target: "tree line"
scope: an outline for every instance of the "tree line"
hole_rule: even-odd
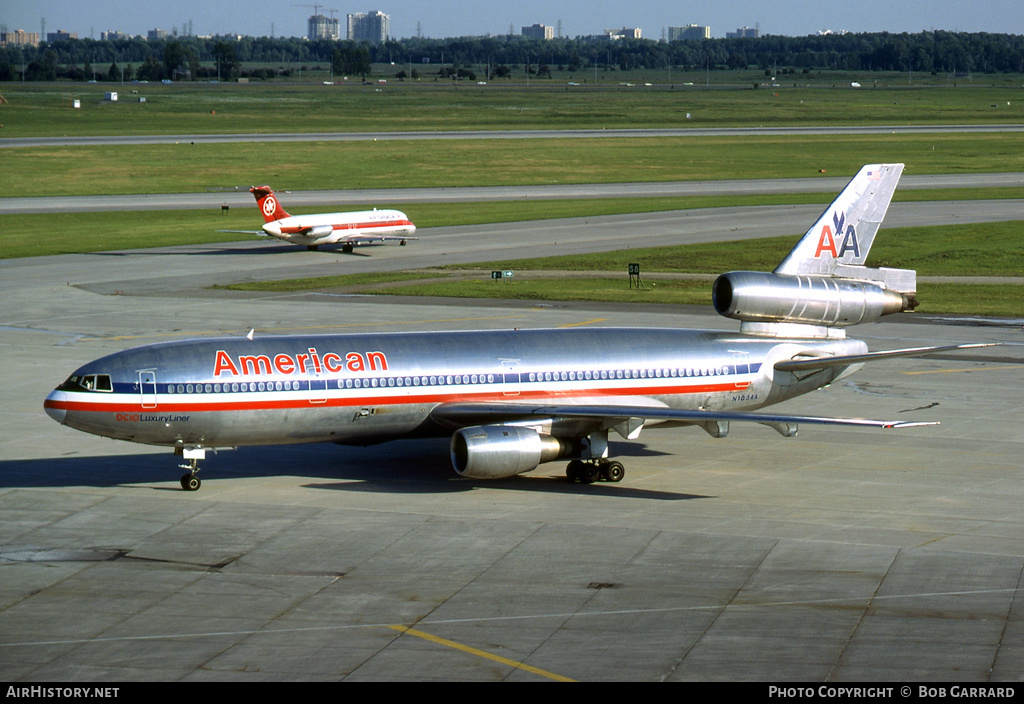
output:
[[[1020,35],[932,31],[913,34],[874,33],[691,40],[668,42],[644,39],[562,38],[545,41],[516,36],[466,37],[440,39],[410,38],[375,44],[293,38],[245,37],[174,37],[153,41],[137,38],[111,40],[73,39],[31,46],[0,47],[0,81],[99,80],[231,80],[241,76],[270,77],[289,73],[295,64],[329,65],[338,75],[368,76],[373,64],[391,64],[453,77],[470,75],[458,68],[488,67],[490,76],[512,75],[508,66],[522,66],[533,74],[539,66],[578,71],[594,68],[609,70],[656,69],[719,69],[902,71],[933,73],[1024,73],[1024,38]],[[440,64],[444,72],[428,66]]]

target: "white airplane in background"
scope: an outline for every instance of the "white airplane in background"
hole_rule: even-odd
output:
[[[290,243],[304,245],[310,250],[316,250],[319,245],[341,244],[344,252],[351,253],[354,246],[377,244],[398,240],[400,245],[405,245],[415,232],[416,227],[403,212],[389,209],[290,216],[281,206],[277,196],[269,186],[258,186],[251,189],[265,222],[261,231],[221,230],[225,232],[240,232],[274,237]]]
[[[166,342],[117,352],[82,366],[48,396],[43,407],[59,423],[101,436],[170,447],[187,461],[180,485],[188,491],[199,488],[198,461],[217,448],[309,442],[365,445],[397,438],[451,436],[451,462],[459,475],[476,479],[513,477],[553,460],[568,460],[566,475],[575,482],[622,481],[624,465],[609,458],[609,431],[633,441],[647,425],[697,426],[716,439],[727,436],[730,422],[759,422],[790,438],[803,423],[891,428],[927,424],[909,421],[811,417],[759,411],[768,406],[826,386],[874,360],[986,345],[956,345],[869,352],[865,342],[847,337],[845,328],[916,307],[916,272],[863,266],[904,167],[901,163],[865,166],[773,272],[736,271],[721,275],[713,285],[713,305],[721,315],[740,321],[739,332],[680,329],[603,328],[240,337]]]

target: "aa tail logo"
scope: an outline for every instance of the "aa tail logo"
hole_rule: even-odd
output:
[[[835,212],[833,216],[834,232],[827,224],[823,225],[819,238],[814,257],[821,258],[822,254],[828,252],[834,260],[843,257],[847,252],[851,252],[855,257],[860,257],[860,250],[855,227],[851,224],[847,226],[845,213]],[[841,244],[837,249],[837,240],[840,236],[844,237]],[[844,225],[846,228],[844,234]]]
[[[776,275],[833,275],[839,265],[864,266],[873,242],[883,220],[904,167],[900,164],[876,164],[864,166],[815,222],[775,270]]]

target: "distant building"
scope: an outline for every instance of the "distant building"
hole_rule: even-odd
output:
[[[129,39],[130,37],[126,34],[122,32],[118,31],[108,31],[104,32],[101,32],[101,41],[113,41]]]
[[[697,25],[688,25],[679,27],[668,27],[668,41],[687,40],[699,40],[710,39],[711,33],[710,27]]]
[[[640,39],[641,37],[641,28],[622,28],[620,29],[604,29],[604,37],[612,40],[627,39],[625,38]]]
[[[322,40],[332,40],[336,41],[340,39],[340,21],[336,18],[331,18],[321,15],[313,15],[308,18],[308,22],[307,39],[311,41]]]
[[[147,41],[155,41],[162,40],[167,38],[167,31],[160,29],[152,29],[147,32]]]
[[[365,13],[347,14],[347,39],[354,41],[365,41],[373,43],[381,43],[387,41],[390,37],[390,16],[375,10]]]
[[[66,41],[72,39],[77,39],[78,37],[77,33],[70,33],[63,30],[58,30],[55,32],[47,33],[47,42],[52,43],[60,41]]]
[[[735,32],[727,32],[727,38],[759,38],[759,28],[753,28],[745,27],[737,29]]]
[[[28,32],[19,29],[19,30],[0,32],[0,46],[38,46],[39,42],[39,33],[32,32]]]
[[[554,35],[554,28],[550,26],[546,26],[541,24],[534,24],[527,27],[522,27],[522,36],[530,39],[549,40],[553,39]]]

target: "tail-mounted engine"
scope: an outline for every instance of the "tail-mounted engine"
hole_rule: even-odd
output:
[[[746,322],[767,323],[791,323],[835,327],[842,327],[873,321],[885,315],[911,310],[917,305],[914,294],[893,290],[872,281],[829,276],[784,275],[762,272],[738,271],[720,275],[713,285],[713,305],[721,315]]]

